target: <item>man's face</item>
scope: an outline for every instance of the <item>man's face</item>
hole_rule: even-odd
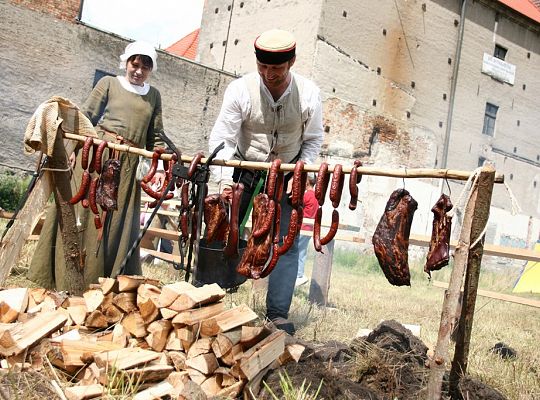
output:
[[[148,66],[144,65],[139,56],[137,56],[132,60],[127,62],[126,67],[126,77],[132,85],[142,86],[147,79],[152,69]]]
[[[284,84],[287,80],[291,66],[294,64],[294,59],[281,64],[265,64],[257,61],[257,66],[258,72],[262,79],[266,87],[270,89],[279,87]]]

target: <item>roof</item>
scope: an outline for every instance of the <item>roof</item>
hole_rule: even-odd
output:
[[[200,28],[198,28],[173,44],[164,50],[170,53],[190,59],[195,60],[197,54],[197,50],[199,38]]]
[[[538,23],[540,23],[540,2],[537,0],[498,0],[502,3],[516,11],[521,14],[533,20]]]

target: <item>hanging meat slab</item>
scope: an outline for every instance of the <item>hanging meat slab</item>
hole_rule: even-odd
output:
[[[226,238],[229,230],[228,215],[224,200],[219,194],[213,194],[207,196],[204,200],[204,220],[206,227],[206,235],[207,243],[210,243],[214,241],[224,241]]]
[[[431,278],[431,272],[440,269],[449,263],[450,238],[452,217],[447,214],[453,207],[450,198],[443,193],[431,210],[434,215],[432,233],[426,264],[424,270]]]
[[[386,205],[385,211],[376,229],[372,239],[374,250],[380,265],[387,279],[392,285],[399,286],[410,286],[410,276],[408,262],[408,256],[409,238],[414,212],[416,211],[418,204],[405,189],[397,189],[391,195]]]
[[[96,192],[96,203],[101,206],[103,210],[109,211],[117,209],[118,190],[120,182],[120,160],[107,160],[103,165]]]

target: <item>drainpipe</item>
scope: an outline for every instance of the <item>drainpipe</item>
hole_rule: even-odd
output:
[[[224,68],[225,61],[229,42],[229,38],[231,26],[232,19],[234,8],[234,0],[232,0],[230,13],[227,31],[226,40],[222,63],[221,70],[225,69]]]
[[[464,33],[465,15],[467,0],[462,0],[460,22],[460,28],[456,48],[455,58],[453,70],[453,75],[451,83],[449,102],[449,106],[443,147],[443,151],[441,163],[441,168],[447,168],[447,163],[449,148],[449,143],[452,126],[452,121],[457,83],[461,54]]]
[[[84,5],[84,0],[80,0],[80,3],[77,18],[76,16],[76,20],[80,22],[82,18],[83,7]]]

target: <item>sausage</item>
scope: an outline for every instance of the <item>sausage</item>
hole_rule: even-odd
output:
[[[82,177],[80,187],[77,193],[69,200],[70,204],[75,204],[82,200],[85,196],[88,190],[89,185],[91,180],[91,177],[89,172],[85,170]]]
[[[298,212],[297,232],[297,235],[300,234],[301,229],[303,220],[304,213],[304,209],[303,205],[301,206],[300,206],[296,209]]]
[[[296,209],[292,209],[289,225],[288,232],[283,241],[283,245],[278,248],[278,255],[280,256],[287,252],[293,245],[297,234],[298,226],[297,228],[298,220],[298,212]]]
[[[274,244],[273,247],[272,255],[270,261],[270,262],[262,272],[260,275],[260,278],[264,278],[270,274],[276,266],[279,259],[279,253],[278,248],[280,247],[276,244]]]
[[[184,210],[185,209],[189,208],[189,182],[185,182],[181,189],[181,206]]]
[[[276,208],[274,222],[274,234],[273,243],[279,243],[280,239],[280,230],[281,210],[281,205],[280,203],[276,203]]]
[[[90,150],[93,144],[93,138],[91,137],[87,137],[84,143],[82,151],[81,164],[82,169],[85,170],[88,168],[88,163]]]
[[[177,161],[177,157],[176,154],[173,154],[173,158],[169,161],[168,160],[168,164],[166,172],[166,178],[169,183],[173,178],[173,168]]]
[[[316,214],[314,224],[313,236],[314,246],[315,250],[322,253],[322,247],[320,239],[321,220],[322,218],[322,207],[319,207]]]
[[[200,161],[204,155],[202,152],[198,152],[193,158],[188,169],[188,179],[189,177],[190,179],[197,169],[197,167]]]
[[[155,149],[152,156],[152,160],[150,168],[148,172],[142,179],[143,182],[147,183],[151,181],[157,171],[158,161],[165,150],[162,148],[159,148]]]
[[[161,197],[159,192],[154,191],[147,183],[141,181],[141,183],[140,184],[142,189],[151,197],[157,200]]]
[[[292,194],[291,201],[292,207],[296,208],[301,202],[303,198],[303,192],[301,192],[301,184],[304,166],[306,164],[301,160],[296,162],[295,168],[293,173]]]
[[[239,213],[241,200],[244,187],[243,183],[238,183],[233,186],[233,193],[231,209],[231,213],[229,227],[229,232],[226,245],[224,251],[224,256],[231,258],[238,256],[239,228]]]
[[[284,189],[284,173],[285,172],[281,171],[277,173],[276,182],[276,187],[275,196],[276,202],[280,202],[282,198]]]
[[[351,170],[349,182],[350,199],[349,208],[351,210],[355,210],[357,205],[358,193],[358,188],[357,184],[362,180],[362,175],[357,173],[357,168],[363,164],[359,160],[355,160],[354,165]]]
[[[328,173],[328,164],[324,161],[320,166],[317,178],[315,189],[315,196],[318,202],[319,206],[323,206],[325,199],[327,189],[330,177]]]
[[[107,140],[103,140],[98,146],[96,152],[95,151],[94,165],[94,169],[98,174],[101,173],[102,163],[102,159],[103,153],[108,144]]]
[[[95,177],[92,181],[90,185],[88,197],[89,202],[89,206],[92,212],[98,216],[99,212],[96,201],[96,194],[97,186],[99,181],[99,177]]]
[[[100,229],[102,228],[102,224],[101,219],[99,215],[95,215],[94,218],[94,222],[95,228],[99,230]]]
[[[187,238],[189,234],[188,230],[188,212],[189,211],[185,210],[181,212],[180,223],[181,237],[186,238]]]
[[[92,158],[88,166],[88,170],[90,173],[94,172],[95,159],[96,157],[97,145],[93,144],[91,148],[92,150]]]
[[[280,159],[276,159],[272,162],[268,175],[267,188],[266,192],[270,199],[273,199],[275,194],[277,193],[275,191],[276,187],[276,183],[281,165],[281,161]]]
[[[330,188],[330,199],[334,208],[338,208],[341,198],[344,181],[344,175],[342,169],[342,165],[336,163],[332,176],[332,180]]]
[[[274,217],[276,208],[276,204],[274,200],[270,199],[268,203],[268,211],[262,218],[262,223],[253,231],[253,235],[255,238],[259,238],[269,233],[271,228],[274,221]]]
[[[330,228],[325,237],[320,239],[320,243],[321,245],[325,245],[329,243],[335,236],[337,232],[339,224],[339,213],[338,211],[334,209],[332,213],[332,220]]]

